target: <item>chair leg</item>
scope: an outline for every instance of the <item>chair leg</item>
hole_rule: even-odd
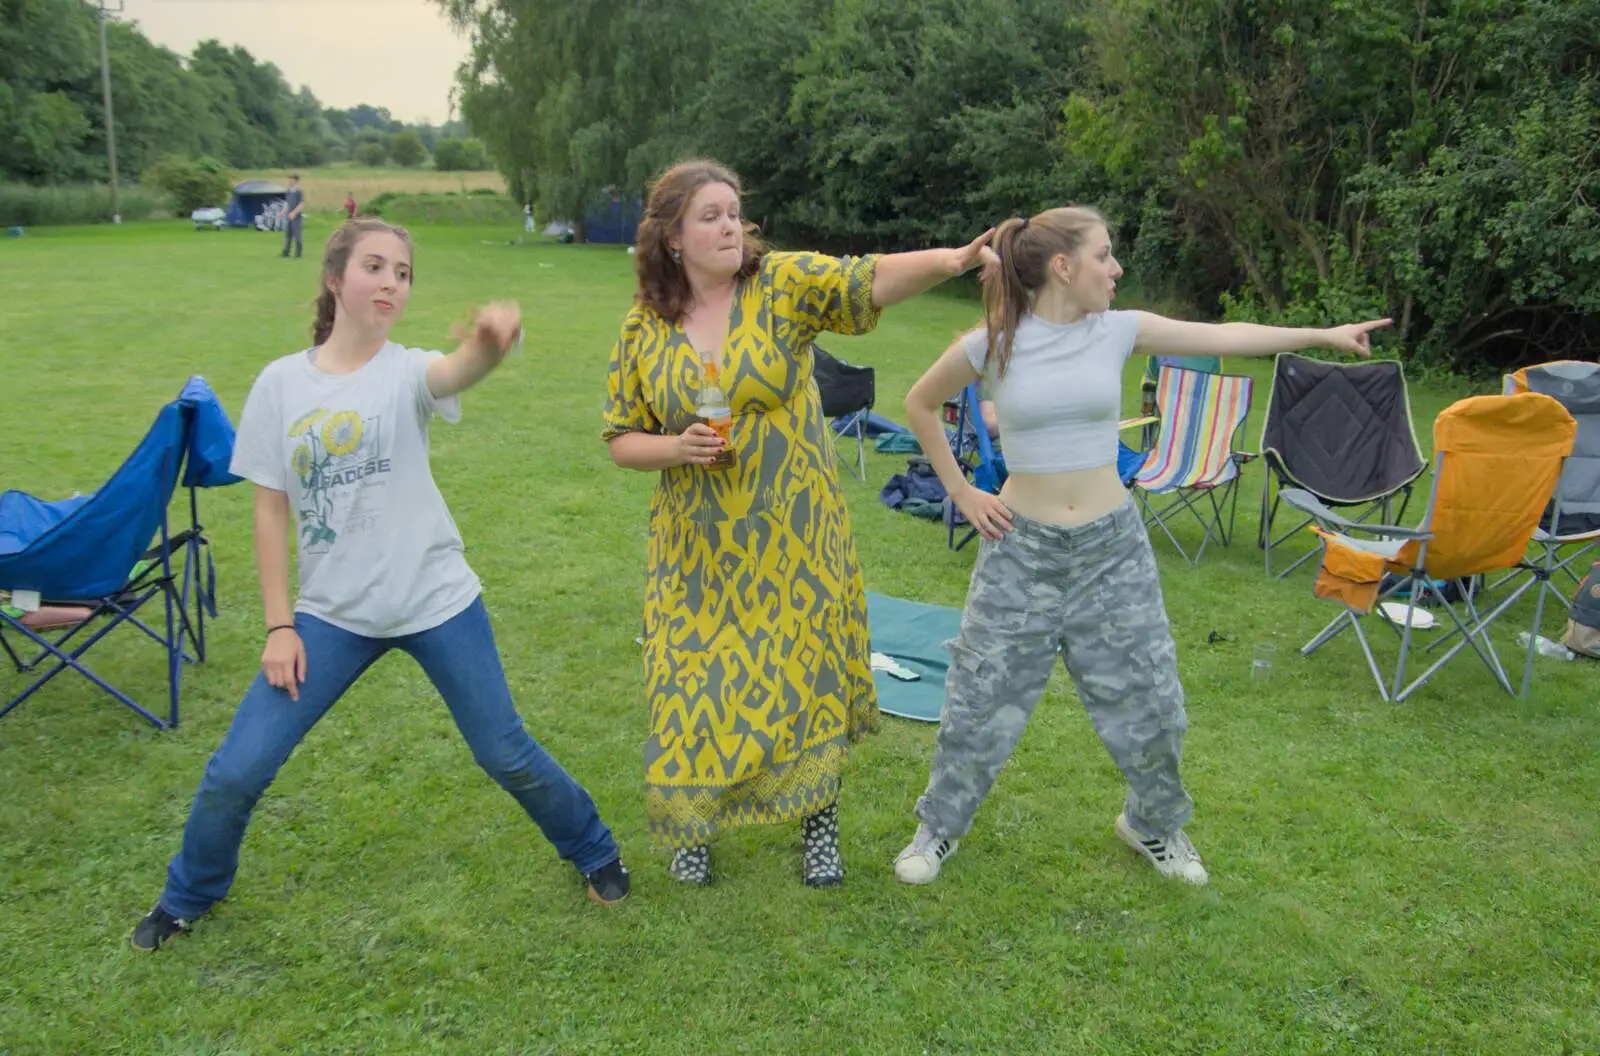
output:
[[[1198,555],[1191,557],[1176,537],[1167,523],[1168,518],[1187,506],[1181,498],[1175,499],[1164,507],[1156,509],[1147,493],[1141,493],[1146,523],[1153,524],[1163,532],[1180,555],[1191,564],[1198,564]]]
[[[1425,593],[1427,588],[1420,577],[1414,577],[1411,594],[1409,598],[1404,627],[1402,632],[1400,650],[1395,669],[1392,688],[1389,698],[1397,702],[1402,699],[1401,690],[1410,643],[1413,632],[1414,616],[1419,601],[1419,590]]]
[[[56,676],[70,667],[119,702],[135,712],[159,729],[169,728],[162,719],[143,708],[128,696],[106,682],[80,661],[81,657],[120,622],[131,617],[124,616],[108,622],[69,653],[53,642],[26,628],[20,628],[24,635],[57,661],[55,665],[36,679],[32,683],[0,709],[0,717],[6,715]]]
[[[1357,619],[1352,612],[1344,610],[1322,630],[1302,647],[1300,651],[1301,655],[1308,656],[1332,639],[1348,625],[1355,625]]]
[[[1550,586],[1548,578],[1541,583],[1536,604],[1536,613],[1526,650],[1523,676],[1521,681],[1519,696],[1526,698],[1531,686],[1534,661],[1539,637],[1541,636],[1546,593],[1545,587]]]
[[[1224,545],[1231,547],[1236,533],[1238,505],[1239,483],[1242,478],[1242,468],[1239,475],[1227,484],[1229,492],[1228,500],[1230,507],[1228,530],[1224,540]]]
[[[1351,621],[1370,672],[1379,690],[1381,698],[1386,702],[1390,702],[1392,698],[1385,685],[1383,674],[1358,619],[1352,614]]]
[[[1463,649],[1470,646],[1489,670],[1503,690],[1509,695],[1516,696],[1517,692],[1510,682],[1487,635],[1487,627],[1513,603],[1514,599],[1506,599],[1487,616],[1477,621],[1476,627],[1470,628],[1463,622],[1453,606],[1441,599],[1440,606],[1456,625],[1461,639],[1402,691],[1396,694],[1396,703],[1401,702],[1429,679]]]
[[[175,597],[173,585],[168,581],[163,592],[165,602],[167,634],[166,644],[168,675],[169,705],[168,728],[176,728],[178,721],[182,663],[184,654],[182,633],[176,623],[174,609]]]
[[[4,651],[17,671],[21,674],[24,670],[23,664],[20,657],[11,646],[4,633],[4,626],[0,624],[0,650]]]
[[[1272,573],[1272,557],[1271,553],[1272,527],[1276,512],[1276,505],[1272,500],[1272,488],[1273,474],[1269,466],[1263,473],[1263,486],[1261,506],[1258,515],[1258,535],[1257,544],[1264,552],[1265,573],[1270,577]]]

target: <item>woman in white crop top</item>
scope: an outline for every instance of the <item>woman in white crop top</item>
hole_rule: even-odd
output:
[[[1115,832],[1163,875],[1205,884],[1208,873],[1183,829],[1193,810],[1179,773],[1186,716],[1173,642],[1148,535],[1115,467],[1123,365],[1130,354],[1185,356],[1264,356],[1315,346],[1369,356],[1368,334],[1388,319],[1321,330],[1173,321],[1150,313],[1109,309],[1122,269],[1115,259],[1105,221],[1090,208],[1058,208],[999,226],[983,275],[986,326],[963,336],[916,382],[905,400],[910,425],[957,507],[983,537],[959,634],[954,641],[936,753],[926,791],[917,803],[918,832],[896,861],[897,876],[907,883],[930,883],[968,830],[998,771],[1012,752],[1044,688],[1059,651],[1097,731],[1130,785]],[[980,491],[965,479],[944,437],[938,413],[944,401],[982,377],[996,408],[1009,476],[998,497]]]

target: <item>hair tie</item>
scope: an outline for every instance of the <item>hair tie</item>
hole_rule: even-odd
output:
[[[1023,218],[1018,232],[1026,230],[1031,222],[1031,218]]]

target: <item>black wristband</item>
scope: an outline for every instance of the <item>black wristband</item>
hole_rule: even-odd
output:
[[[289,629],[290,630],[294,630],[295,628],[293,624],[281,624],[279,625],[275,625],[268,628],[266,634],[267,637],[279,630]]]

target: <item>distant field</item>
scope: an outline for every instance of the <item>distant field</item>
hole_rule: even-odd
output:
[[[383,193],[438,193],[488,188],[504,192],[506,183],[498,172],[442,172],[430,169],[407,169],[391,167],[331,166],[298,170],[310,210],[332,210],[342,206],[347,192],[353,192],[359,204]],[[291,169],[242,170],[235,174],[236,183],[251,179],[265,179],[285,182]]]

